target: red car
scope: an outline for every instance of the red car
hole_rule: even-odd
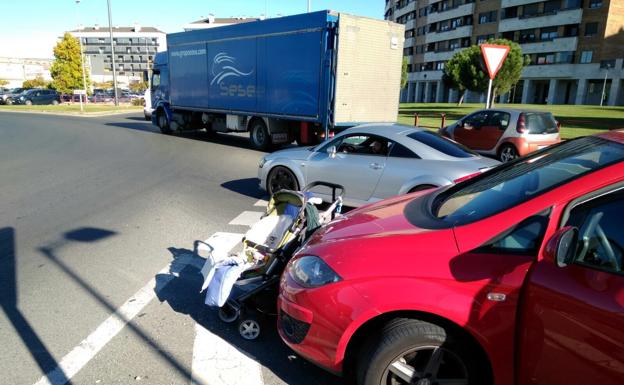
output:
[[[382,384],[566,384],[623,384],[624,376],[624,131],[613,132],[567,141],[539,151],[452,186],[393,198],[356,209],[318,231],[289,262],[280,283],[278,329],[283,340],[297,353],[324,368],[353,377],[359,385]]]

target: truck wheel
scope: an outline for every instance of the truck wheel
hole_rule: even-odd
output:
[[[299,191],[299,185],[296,177],[292,171],[285,167],[281,166],[277,166],[270,171],[267,180],[267,192],[271,195],[280,190],[284,189],[294,191]]]
[[[271,143],[271,139],[264,121],[260,119],[256,119],[252,124],[250,131],[250,140],[254,149],[266,151],[270,149]]]
[[[484,385],[489,384],[488,379],[480,373],[480,368],[474,359],[475,355],[466,349],[467,344],[455,341],[443,328],[433,324],[413,319],[396,319],[385,325],[378,337],[370,339],[364,346],[356,367],[357,385],[410,384],[441,384],[448,383],[472,385]]]
[[[158,125],[160,129],[161,133],[168,135],[172,133],[172,131],[170,128],[166,115],[164,111],[160,110],[159,112],[158,110],[157,121]]]

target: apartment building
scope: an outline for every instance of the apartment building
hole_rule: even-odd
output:
[[[200,29],[204,29],[213,28],[237,24],[246,23],[265,19],[263,17],[259,18],[236,17],[226,18],[218,18],[211,14],[207,17],[187,24],[184,27],[184,31],[190,31]]]
[[[604,104],[624,106],[624,0],[386,0],[385,19],[395,21],[406,25],[404,54],[408,59],[409,81],[401,96],[402,101],[431,102],[456,102],[459,97],[457,90],[449,89],[442,80],[443,66],[457,51],[474,44],[480,44],[491,38],[504,38],[520,43],[524,54],[530,56],[531,64],[523,70],[522,78],[508,94],[499,96],[498,103],[600,104],[606,77]],[[467,101],[483,101],[485,96],[468,92]]]
[[[113,40],[118,83],[124,87],[133,81],[142,80],[143,72],[150,67],[155,53],[166,49],[166,33],[152,27],[142,27],[138,25],[130,27],[113,27]],[[113,77],[112,62],[109,28],[97,26],[91,27],[85,27],[77,30],[69,31],[72,35],[82,40],[83,49],[92,81],[97,82],[111,81]]]

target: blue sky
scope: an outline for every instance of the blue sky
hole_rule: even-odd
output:
[[[75,29],[79,24],[108,26],[106,0],[83,0],[77,5],[75,0],[2,0],[0,30],[0,56],[19,57],[52,57],[52,49],[58,36],[62,35],[65,30]],[[307,12],[307,0],[175,0],[171,1],[155,0],[111,0],[113,19],[113,25],[125,26],[132,25],[136,22],[143,26],[155,26],[166,32],[180,32],[183,25],[212,13],[217,17],[243,16],[255,17],[265,13],[272,17]],[[384,0],[312,0],[312,10],[331,9],[368,17],[383,18]]]

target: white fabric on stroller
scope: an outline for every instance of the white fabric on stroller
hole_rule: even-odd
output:
[[[209,306],[216,306],[220,307],[224,305],[229,296],[234,284],[241,274],[253,264],[245,262],[245,260],[237,256],[227,258],[215,264],[210,270],[206,278],[208,283],[205,301],[205,304]]]

